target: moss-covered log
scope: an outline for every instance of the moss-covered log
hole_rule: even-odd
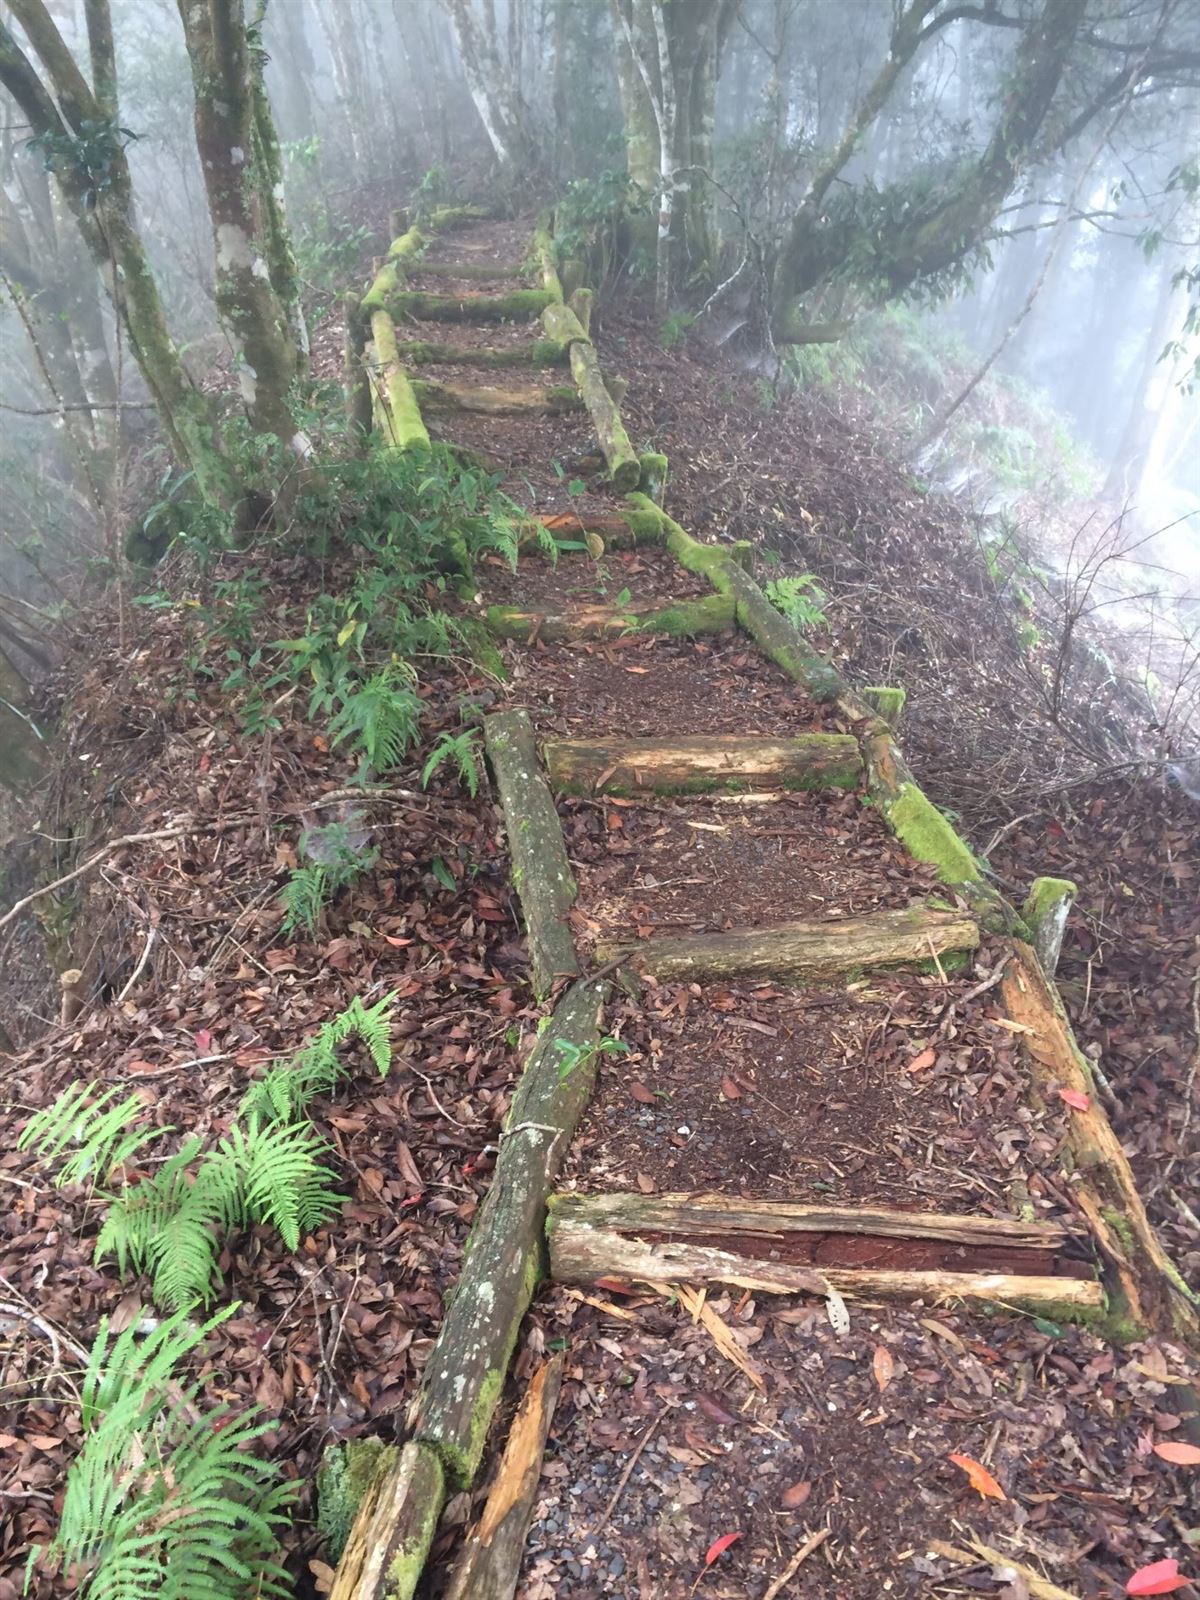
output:
[[[893,730],[898,724],[906,703],[906,690],[899,686],[871,686],[863,689],[862,693],[867,705]]]
[[[1057,968],[1070,910],[1077,896],[1077,886],[1069,880],[1053,877],[1038,877],[1032,884],[1022,909],[1022,916],[1031,934],[1032,943],[1044,972],[1052,979]]]
[[[429,236],[414,226],[393,241],[362,302],[364,315],[369,318],[376,310],[386,308],[390,297],[400,289],[406,280],[408,272],[413,269],[429,242]]]
[[[532,241],[532,253],[538,264],[544,288],[558,304],[564,300],[563,290],[558,271],[555,245],[550,230],[545,221],[541,221],[535,230]]]
[[[388,308],[397,321],[405,319],[445,322],[526,322],[538,317],[545,307],[553,302],[553,297],[546,290],[521,289],[498,295],[479,294],[445,295],[412,291],[396,291],[388,297]]]
[[[702,736],[671,739],[589,739],[546,743],[544,754],[552,786],[558,791],[584,795],[600,792],[630,795],[646,793],[704,793],[724,788],[779,787],[792,789],[853,788],[862,777],[863,765],[857,743],[850,735],[807,734],[788,739],[765,739],[731,736]]]
[[[510,346],[484,347],[461,346],[437,342],[414,340],[399,341],[397,346],[401,359],[411,365],[457,365],[491,368],[567,366],[569,361],[568,347],[546,339]]]
[[[728,631],[734,626],[734,606],[723,597],[716,595],[649,606],[589,606],[559,613],[535,611],[513,606],[491,606],[486,613],[486,624],[496,636],[525,642],[534,637],[552,641],[615,637],[637,632],[657,632],[677,636],[690,636]]]
[[[605,384],[595,351],[591,344],[577,341],[571,344],[570,361],[572,373],[591,418],[601,450],[608,466],[610,481],[617,492],[624,493],[635,488],[640,480],[641,466],[621,420],[620,413]]]
[[[539,1367],[518,1409],[479,1523],[455,1561],[443,1600],[512,1600],[518,1584],[527,1532],[538,1493],[542,1461],[561,1383],[565,1355],[561,1351]]]
[[[541,314],[541,318],[547,337],[568,347],[575,342],[590,343],[588,334],[572,310],[561,303],[555,302],[545,308]]]
[[[371,376],[368,369],[366,331],[361,312],[361,302],[355,294],[347,293],[343,298],[344,323],[343,366],[343,383],[347,423],[352,437],[356,442],[364,440],[370,432],[373,419],[373,402]]]
[[[376,423],[383,442],[389,447],[406,452],[430,449],[430,440],[412,387],[397,353],[394,323],[386,310],[376,309],[371,316],[373,351],[373,398]]]
[[[451,231],[477,221],[485,220],[493,214],[488,208],[470,203],[435,207],[425,219],[425,224],[430,232]]]
[[[557,415],[580,409],[582,403],[574,388],[566,386],[554,386],[542,389],[506,389],[491,385],[468,386],[412,379],[411,386],[421,408],[426,412],[459,413],[506,416],[525,415]]]
[[[643,452],[640,457],[641,470],[638,491],[645,495],[659,507],[663,506],[669,470],[668,456],[659,452]]]
[[[520,264],[502,264],[444,261],[433,262],[422,259],[417,270],[421,274],[475,281],[503,281],[518,280],[523,276]]]
[[[428,1360],[413,1419],[413,1434],[438,1451],[454,1486],[468,1486],[475,1477],[525,1311],[545,1269],[544,1229],[546,1202],[594,1085],[603,984],[581,979],[567,992],[537,1040],[523,1073],[503,1131],[495,1173],[468,1240],[463,1267],[439,1335]]]
[[[335,1576],[329,1600],[411,1600],[423,1570],[445,1499],[445,1475],[437,1451],[415,1442],[408,1442],[393,1463],[386,1459],[363,1497]]]
[[[1016,939],[999,989],[1007,1014],[1022,1030],[1018,1036],[1035,1086],[1046,1099],[1057,1101],[1062,1089],[1086,1097],[1085,1109],[1071,1108],[1067,1115],[1067,1143],[1070,1156],[1084,1182],[1074,1187],[1112,1270],[1115,1290],[1127,1310],[1130,1336],[1139,1337],[1139,1328],[1186,1339],[1193,1349],[1200,1348],[1200,1302],[1167,1257],[1149,1220],[1123,1148],[1102,1108],[1097,1104],[1090,1067],[1077,1044],[1055,989],[1047,980],[1030,945]],[[1084,1193],[1084,1183],[1094,1198]]]
[[[503,810],[512,864],[512,877],[524,911],[534,987],[539,996],[545,995],[560,976],[578,976],[580,969],[571,932],[565,920],[576,898],[577,887],[568,862],[561,824],[538,757],[535,733],[527,713],[520,709],[488,717],[484,724],[485,742]]]
[[[600,512],[589,510],[576,510],[544,515],[521,525],[519,537],[523,551],[531,547],[534,554],[540,548],[543,536],[538,529],[550,533],[558,543],[577,544],[586,532],[599,535],[607,548],[618,549],[661,545],[663,537],[661,518],[631,507],[615,512]],[[574,552],[566,551],[567,557]]]
[[[979,946],[979,927],[973,918],[956,912],[917,907],[820,922],[795,921],[728,933],[654,937],[639,944],[618,943],[602,944],[596,953],[603,962],[624,954],[630,966],[665,981],[713,978],[787,979],[803,983],[833,982],[874,969],[904,967],[926,970],[940,962],[945,967],[962,964],[954,960]]]

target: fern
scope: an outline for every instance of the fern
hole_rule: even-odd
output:
[[[347,740],[360,757],[360,779],[398,765],[417,736],[421,703],[411,686],[413,679],[411,670],[392,663],[346,694],[330,725],[330,741],[332,748]]]
[[[118,1101],[119,1090],[114,1087],[97,1092],[97,1084],[77,1082],[67,1087],[54,1103],[32,1117],[18,1139],[18,1149],[33,1148],[46,1163],[53,1162],[70,1142],[80,1147],[62,1164],[55,1181],[59,1186],[86,1181],[107,1181],[113,1172],[130,1161],[135,1153],[173,1131],[168,1128],[135,1128],[130,1125],[145,1113],[146,1106],[136,1093]]]
[[[295,869],[279,897],[286,913],[281,928],[286,938],[302,930],[313,937],[326,906],[340,890],[350,886],[378,861],[378,851],[369,845],[369,830],[356,825],[361,814],[353,812],[348,818],[333,822],[321,828],[306,829],[301,836],[300,851],[307,859]]]
[[[816,578],[811,573],[768,580],[764,587],[767,596],[778,611],[797,629],[808,627],[824,627],[827,621],[823,606],[827,597]]]
[[[317,1158],[330,1148],[311,1125],[303,1123],[262,1126],[252,1119],[246,1131],[235,1125],[219,1148],[220,1154],[240,1176],[243,1207],[247,1220],[274,1225],[289,1250],[298,1250],[301,1237],[337,1213],[346,1198],[334,1193],[329,1185],[333,1175]]]
[[[431,779],[441,766],[450,761],[457,770],[458,776],[472,798],[477,796],[480,780],[479,738],[474,729],[467,729],[455,734],[443,733],[427,759],[421,774],[422,787],[427,788]]]
[[[357,995],[343,1012],[323,1025],[313,1037],[288,1060],[274,1062],[266,1074],[245,1096],[240,1111],[241,1117],[265,1124],[277,1121],[292,1122],[305,1115],[313,1099],[332,1092],[348,1075],[337,1053],[338,1047],[356,1037],[364,1044],[379,1075],[384,1077],[391,1066],[390,1011],[396,997],[393,991],[368,1008]]]
[[[50,1547],[30,1552],[30,1570],[41,1554],[53,1571],[84,1571],[78,1594],[88,1600],[212,1600],[245,1600],[249,1596],[285,1596],[292,1592],[278,1557],[278,1530],[284,1523],[297,1486],[280,1482],[277,1469],[246,1450],[270,1425],[259,1421],[257,1408],[238,1413],[228,1406],[199,1415],[203,1381],[183,1382],[175,1370],[236,1307],[232,1307],[198,1328],[176,1314],[140,1341],[131,1326],[110,1345],[107,1318],[100,1324],[81,1387],[81,1419],[86,1437],[68,1477],[58,1532]]]

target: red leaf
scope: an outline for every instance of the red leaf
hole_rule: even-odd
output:
[[[208,1054],[211,1050],[213,1039],[211,1032],[205,1028],[195,1032],[194,1039],[195,1047],[202,1054]]]
[[[736,1100],[741,1098],[742,1091],[738,1084],[729,1076],[725,1074],[721,1081],[721,1089],[724,1096],[727,1100]]]
[[[706,1554],[704,1564],[706,1568],[710,1566],[727,1550],[743,1536],[741,1531],[736,1531],[722,1536],[713,1542]]]
[[[884,1391],[893,1378],[895,1370],[894,1360],[888,1348],[881,1344],[876,1347],[873,1357],[873,1371],[880,1392]]]
[[[654,1094],[638,1081],[630,1084],[630,1093],[635,1100],[644,1105],[654,1105],[656,1098]]]
[[[1067,1105],[1076,1111],[1085,1112],[1090,1109],[1090,1099],[1088,1095],[1079,1090],[1059,1088],[1056,1092],[1061,1100]]]
[[[1126,1585],[1125,1593],[1130,1596],[1147,1596],[1171,1593],[1187,1585],[1190,1580],[1179,1574],[1178,1563],[1175,1559],[1167,1559],[1146,1566],[1133,1573]]]
[[[937,1053],[934,1048],[930,1047],[922,1051],[908,1063],[904,1070],[911,1074],[919,1072],[933,1065],[936,1061]]]
[[[1200,1465],[1200,1448],[1184,1442],[1165,1441],[1154,1444],[1152,1451],[1161,1458],[1176,1465]]]
[[[951,1453],[948,1459],[959,1467],[966,1473],[972,1488],[984,1498],[994,1498],[1002,1501],[1007,1498],[1002,1488],[989,1471],[973,1458],[963,1454]]]

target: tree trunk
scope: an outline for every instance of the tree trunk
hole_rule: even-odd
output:
[[[467,86],[496,157],[501,164],[515,173],[526,175],[538,165],[537,149],[531,132],[529,112],[510,69],[501,58],[497,45],[493,13],[488,26],[481,26],[472,12],[469,0],[440,0],[454,33]]]
[[[1174,378],[1173,361],[1163,359],[1164,348],[1173,330],[1182,326],[1187,304],[1187,288],[1173,282],[1180,261],[1175,252],[1166,252],[1160,268],[1154,308],[1132,389],[1124,430],[1111,460],[1103,492],[1112,499],[1138,498],[1142,491],[1162,411],[1166,405]]]

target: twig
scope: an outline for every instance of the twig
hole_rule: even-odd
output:
[[[131,975],[114,1002],[118,1006],[123,1002],[136,984],[147,964],[157,933],[157,927],[151,923],[142,953]]]
[[[173,828],[128,834],[110,842],[79,866],[50,883],[40,887],[16,902],[0,919],[0,930],[11,923],[34,901],[61,888],[82,876],[113,854],[130,845],[164,839],[181,838],[196,832],[221,832],[254,820],[244,816],[213,823],[191,823]]]
[[[795,1575],[804,1561],[830,1536],[831,1530],[828,1526],[812,1534],[799,1549],[786,1568],[771,1584],[763,1596],[763,1600],[774,1600]]]
[[[596,1537],[608,1522],[618,1502],[641,1455],[671,1408],[669,1401],[663,1407],[644,1432],[629,1459],[615,1489],[597,1522],[591,1529],[588,1536],[592,1538]]]

